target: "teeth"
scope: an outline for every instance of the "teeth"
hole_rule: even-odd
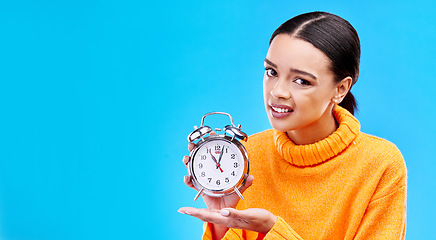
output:
[[[292,112],[292,109],[288,109],[280,108],[272,107],[273,110],[280,113],[288,112]]]

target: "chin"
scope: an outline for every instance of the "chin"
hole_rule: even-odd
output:
[[[289,126],[289,122],[287,125],[285,122],[277,122],[277,119],[270,119],[270,123],[273,128],[278,131],[283,132],[288,132],[293,130],[295,129],[291,126]]]

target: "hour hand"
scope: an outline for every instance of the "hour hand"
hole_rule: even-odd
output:
[[[211,156],[213,161],[216,163],[217,169],[219,168],[222,173],[223,171],[220,166],[220,165],[217,161],[213,154],[212,154],[210,150],[209,152]]]

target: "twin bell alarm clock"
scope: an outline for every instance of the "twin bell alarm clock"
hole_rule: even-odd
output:
[[[195,130],[188,135],[188,142],[196,144],[190,153],[190,160],[188,163],[188,172],[192,182],[198,192],[194,199],[194,202],[202,193],[214,197],[220,197],[235,193],[242,199],[242,195],[239,190],[243,185],[249,174],[249,162],[247,152],[245,148],[238,140],[246,141],[248,137],[245,133],[241,131],[241,125],[235,126],[231,115],[223,112],[212,112],[204,115],[201,120],[201,127],[194,126]],[[231,125],[227,125],[223,129],[215,128],[216,134],[214,134],[211,127],[204,125],[204,120],[206,117],[215,114],[227,115],[230,119]],[[218,134],[223,130],[224,134]]]

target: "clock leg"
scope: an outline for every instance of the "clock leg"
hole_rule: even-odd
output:
[[[194,199],[194,201],[196,201],[203,191],[205,189],[203,188],[201,189],[200,189]]]
[[[243,200],[244,200],[243,196],[242,195],[239,191],[237,187],[235,186],[234,185],[234,189],[238,196]]]

